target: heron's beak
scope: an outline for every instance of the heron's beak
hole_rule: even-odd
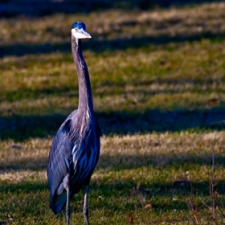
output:
[[[84,38],[92,38],[92,36],[87,32],[83,30],[81,33],[81,34],[83,37]]]
[[[84,30],[82,29],[83,30],[78,30],[78,31],[74,29],[72,29],[72,35],[77,39],[87,39],[92,38],[90,34]]]

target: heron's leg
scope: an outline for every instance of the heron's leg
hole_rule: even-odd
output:
[[[65,159],[66,165],[67,163],[68,173],[65,180],[63,180],[64,186],[65,190],[66,188],[67,194],[66,209],[66,225],[69,225],[70,219],[70,181],[69,183],[70,179],[70,168],[69,159]]]
[[[66,225],[69,225],[70,217],[70,187],[68,183],[67,190],[67,195],[66,210]]]
[[[88,214],[88,199],[89,187],[87,184],[85,187],[84,203],[83,208],[83,212],[86,224],[87,225],[89,225]]]

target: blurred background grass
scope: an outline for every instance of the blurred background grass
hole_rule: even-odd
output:
[[[207,129],[221,129],[225,126],[223,120],[224,108],[224,52],[223,48],[225,27],[224,22],[224,2],[207,3],[168,1],[151,2],[145,1],[95,1],[88,2],[60,1],[45,1],[41,2],[33,1],[5,1],[2,5],[2,17],[0,25],[1,33],[0,55],[2,59],[0,63],[1,73],[0,96],[1,100],[0,121],[0,128],[1,138],[23,139],[32,136],[41,136],[52,135],[66,115],[76,107],[78,96],[76,73],[71,59],[70,46],[70,27],[73,21],[81,20],[86,23],[89,31],[93,36],[92,40],[84,43],[84,53],[90,69],[92,85],[94,96],[96,115],[103,127],[105,134],[116,133],[127,133],[157,131],[173,131],[186,130],[194,128]],[[45,16],[42,11],[45,8],[49,10]],[[31,8],[37,12],[29,15]],[[147,4],[144,11],[141,4]],[[19,10],[16,14],[9,10]],[[59,13],[57,9],[66,10]],[[16,7],[9,7],[12,3]],[[86,4],[91,4],[89,9]],[[67,12],[68,7],[71,11]]]

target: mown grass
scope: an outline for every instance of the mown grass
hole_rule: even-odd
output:
[[[225,183],[224,168],[224,137],[225,99],[224,93],[225,65],[224,35],[225,31],[224,3],[211,3],[177,8],[140,11],[136,9],[124,12],[118,9],[71,15],[61,14],[29,19],[21,18],[0,19],[1,38],[0,51],[0,189],[0,224],[65,224],[64,212],[56,216],[49,210],[49,195],[47,187],[46,171],[47,159],[53,136],[61,123],[72,110],[77,107],[78,99],[77,77],[70,50],[70,25],[77,20],[84,21],[94,39],[83,43],[85,58],[90,71],[96,116],[103,130],[101,157],[92,179],[90,197],[90,224],[129,224],[133,218],[133,224],[196,224],[196,216],[200,224],[213,224],[211,211],[204,204],[211,205],[209,186],[211,175],[212,150],[215,150],[215,176],[217,181],[216,192],[218,207],[217,219],[219,224],[225,224],[224,218],[220,210],[224,213],[224,187]],[[84,224],[82,213],[83,193],[81,192],[72,199],[72,224]]]

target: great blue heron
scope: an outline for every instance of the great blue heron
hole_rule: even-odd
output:
[[[75,194],[85,185],[85,190],[83,210],[86,225],[89,225],[88,216],[88,200],[89,184],[91,176],[99,158],[100,148],[100,141],[101,131],[97,122],[94,118],[94,113],[91,88],[88,69],[83,57],[80,43],[82,38],[83,39],[91,38],[90,34],[86,32],[86,27],[84,23],[80,22],[76,22],[72,24],[71,35],[71,41],[72,53],[78,74],[79,90],[79,99],[78,108],[71,113],[61,125],[53,141],[48,160],[48,168],[47,173],[50,192],[50,202],[51,208],[55,214],[60,213],[66,204],[66,224],[69,225],[70,215],[70,199]]]

